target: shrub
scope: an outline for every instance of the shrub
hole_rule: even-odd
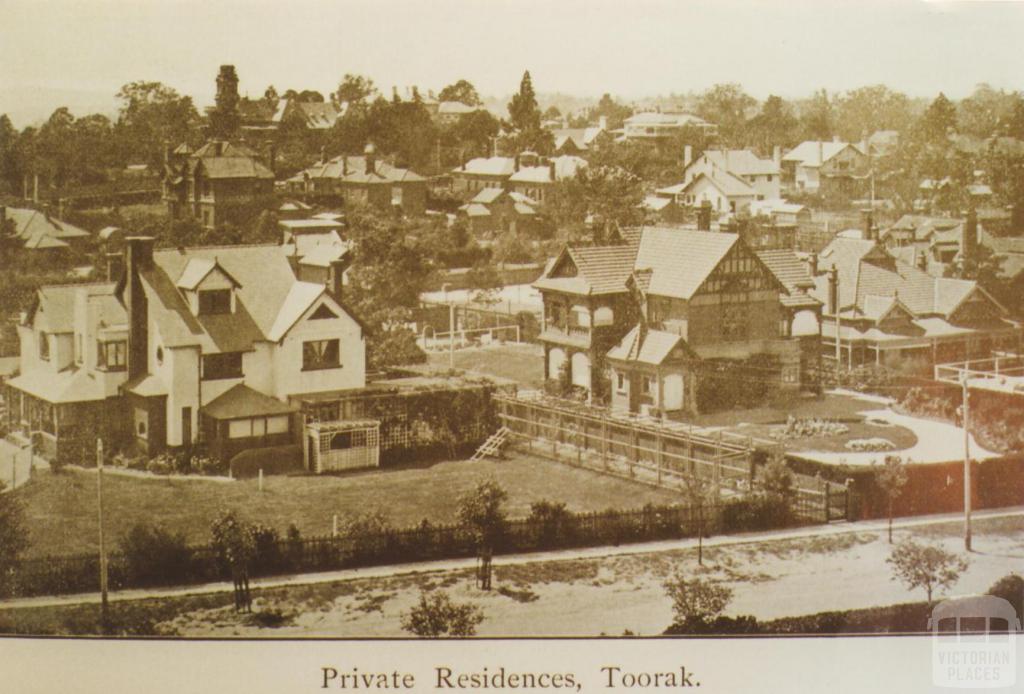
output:
[[[673,624],[663,633],[667,635],[716,635],[739,634],[758,634],[764,632],[755,617],[748,615],[735,617],[719,616],[711,620],[705,620],[693,618],[687,618],[682,622]]]
[[[177,579],[183,579],[189,575],[192,553],[188,547],[183,533],[173,534],[162,528],[136,523],[120,541],[120,549],[125,561],[126,578],[130,585],[150,585],[171,582]]]
[[[839,422],[815,418],[799,418],[789,415],[786,424],[772,430],[771,435],[775,440],[783,440],[823,436],[843,435],[849,432],[849,427]]]
[[[264,475],[296,473],[304,469],[303,453],[301,444],[289,444],[289,445],[250,449],[238,453],[230,462],[230,469],[232,477],[239,478],[256,477],[262,468]]]
[[[575,516],[568,511],[564,503],[542,500],[532,504],[527,523],[536,529],[536,541],[538,546],[544,548],[563,546],[572,542],[577,532],[577,522]]]
[[[852,451],[858,451],[862,452],[867,451],[877,452],[894,450],[895,446],[890,440],[875,437],[874,438],[858,439],[854,439],[847,441],[844,445],[845,448]]]
[[[167,454],[161,454],[150,459],[145,462],[145,470],[150,473],[158,475],[170,475],[176,470],[174,458]]]
[[[459,604],[452,601],[446,593],[438,592],[429,598],[426,593],[422,593],[418,604],[408,612],[402,614],[401,621],[403,629],[417,636],[431,638],[446,636],[473,636],[477,627],[485,619],[479,607],[471,603]]]
[[[916,543],[908,538],[895,547],[886,561],[892,566],[893,580],[900,580],[911,590],[918,588],[926,589],[928,603],[932,603],[933,593],[936,588],[948,589],[958,581],[960,576],[968,567],[967,560],[947,551],[941,547]]]
[[[766,529],[784,527],[794,522],[794,517],[789,500],[779,496],[760,493],[755,493],[742,498],[727,501],[722,508],[722,520],[723,532]]]
[[[699,578],[688,579],[677,572],[663,584],[667,594],[673,603],[674,623],[682,625],[688,622],[701,622],[706,623],[715,619],[723,612],[733,595],[732,590],[726,586],[718,584]]]
[[[1024,578],[1014,572],[1002,578],[990,587],[987,593],[994,596],[1000,597],[1011,603],[1019,616],[1024,622]]]
[[[197,474],[211,476],[223,476],[227,469],[227,465],[222,461],[207,455],[194,455],[191,459],[191,467],[193,472]]]

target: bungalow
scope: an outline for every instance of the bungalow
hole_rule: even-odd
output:
[[[787,153],[781,160],[783,174],[788,184],[799,190],[815,193],[852,195],[860,189],[862,181],[867,178],[869,167],[869,157],[856,145],[844,142],[805,141]]]
[[[880,233],[880,240],[885,249],[900,260],[937,277],[942,277],[947,269],[960,255],[969,220],[962,218],[947,218],[908,214],[903,216],[894,224]],[[977,239],[977,217],[972,220],[975,242]]]
[[[606,146],[611,140],[611,135],[607,128],[607,118],[601,115],[599,125],[582,128],[557,128],[552,130],[554,138],[554,147],[553,151],[555,155],[580,155],[592,150]]]
[[[417,216],[425,214],[427,182],[425,178],[410,170],[401,168],[379,160],[372,145],[367,145],[362,157],[343,155],[328,160],[325,153],[321,157],[320,162],[295,175],[285,183],[289,193],[317,201],[366,204],[383,210],[396,211],[409,215]]]
[[[516,159],[512,157],[491,156],[475,158],[464,162],[458,167],[451,171],[452,185],[456,192],[469,196],[474,195],[484,188],[506,188],[509,177],[516,171]]]
[[[656,190],[656,195],[670,199],[678,206],[694,208],[707,207],[719,214],[727,214],[747,211],[758,198],[758,194],[752,185],[723,169],[710,165],[706,171],[695,172],[691,179],[682,183]]]
[[[845,365],[876,364],[897,366],[909,360],[917,363],[922,370],[941,362],[988,357],[995,349],[1015,350],[1020,348],[1021,329],[1001,305],[974,281],[936,277],[891,255],[875,240],[836,237],[812,262],[815,287],[809,293],[824,304],[821,347],[823,356],[835,359],[838,354]]]
[[[625,120],[621,139],[627,141],[652,141],[665,140],[677,134],[690,130],[695,130],[709,136],[717,134],[717,126],[689,113],[657,112],[641,112],[629,117]]]
[[[542,204],[546,202],[553,187],[557,184],[573,178],[578,170],[588,165],[585,159],[569,155],[556,156],[545,160],[530,152],[525,152],[514,159],[514,170],[508,181],[508,187],[513,192],[518,193]]]
[[[465,219],[471,232],[475,234],[485,234],[508,231],[531,232],[537,228],[538,222],[537,202],[520,193],[507,191],[499,188],[483,188],[467,203],[461,206],[458,211],[458,217]]]
[[[91,237],[89,232],[52,217],[48,212],[33,209],[17,208],[0,205],[0,230],[6,225],[13,225],[13,234],[25,249],[42,252],[62,254],[73,249],[81,249],[84,242]]]
[[[243,449],[299,442],[300,423],[289,398],[298,394],[359,388],[365,384],[365,349],[363,327],[341,301],[343,260],[332,264],[327,286],[298,279],[287,247],[275,245],[212,247],[154,251],[151,237],[126,238],[125,268],[119,283],[74,288],[43,288],[37,309],[28,315],[21,329],[23,374],[7,383],[9,402],[19,402],[11,427],[50,435],[55,457],[68,461],[91,447],[97,432],[114,440],[107,443],[152,453],[203,443],[214,456],[227,460]],[[54,291],[60,300],[56,303],[47,296]],[[91,404],[84,416],[82,402]]]
[[[683,183],[688,183],[701,173],[714,173],[715,169],[724,171],[745,182],[754,189],[758,200],[775,199],[781,197],[781,151],[779,147],[774,148],[774,155],[772,159],[761,158],[749,149],[728,150],[716,149],[706,150],[694,160],[690,161],[691,146],[686,146],[684,150],[684,162]]]

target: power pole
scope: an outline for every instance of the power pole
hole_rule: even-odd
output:
[[[103,633],[107,633],[109,624],[108,599],[108,571],[107,556],[104,537],[103,500],[103,446],[102,439],[97,438],[97,483],[98,505],[99,543],[99,559],[101,602],[101,625]]]
[[[969,362],[965,366],[962,376],[962,423],[964,430],[964,539],[966,551],[970,552],[972,539],[971,522],[971,481],[970,458],[969,409],[969,391],[968,384]]]

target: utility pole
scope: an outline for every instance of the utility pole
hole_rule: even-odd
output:
[[[104,536],[103,501],[103,446],[102,439],[97,438],[97,483],[98,505],[99,543],[99,559],[101,602],[101,626],[103,633],[107,633],[109,622],[108,599],[108,574],[107,557]]]
[[[450,370],[454,370],[454,338],[455,316],[455,306],[453,302],[449,300],[449,366]]]
[[[966,362],[962,377],[962,425],[964,429],[964,536],[965,548],[968,552],[972,551],[971,544],[972,540],[971,521],[971,481],[970,458],[969,409],[969,389],[968,384],[969,362]]]

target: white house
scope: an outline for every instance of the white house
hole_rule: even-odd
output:
[[[640,112],[624,120],[622,139],[627,140],[653,140],[667,138],[687,129],[695,129],[709,135],[717,133],[717,126],[689,113],[649,112]]]
[[[688,160],[689,147],[687,147],[683,177],[683,183],[689,183],[701,173],[713,174],[715,169],[721,170],[747,183],[754,190],[758,200],[777,199],[781,194],[781,152],[776,147],[774,159],[767,159],[759,157],[749,149],[731,150],[714,149],[705,151],[693,161]]]
[[[831,193],[829,192],[852,193],[856,191],[859,181],[867,177],[869,166],[869,157],[856,145],[845,142],[805,141],[787,153],[782,159],[783,172],[795,188],[812,192]]]

